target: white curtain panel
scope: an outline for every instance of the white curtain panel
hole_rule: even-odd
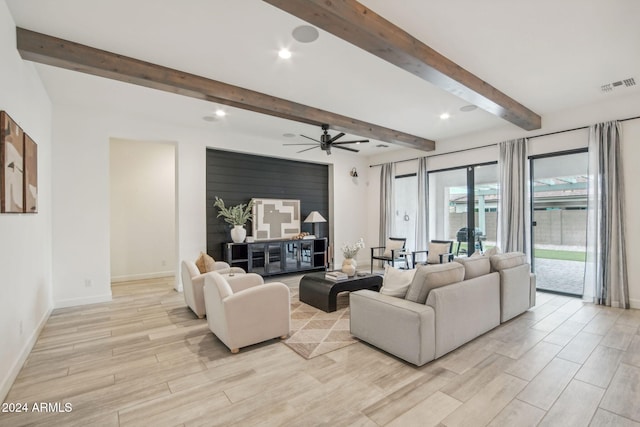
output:
[[[530,250],[528,242],[530,218],[528,192],[527,139],[518,139],[499,143],[499,184],[500,188],[498,210],[498,237],[499,247],[502,252],[520,251],[529,254]]]
[[[427,157],[420,157],[419,162],[417,175],[418,187],[418,206],[416,222],[415,250],[427,250],[429,238],[428,233],[428,182]]]
[[[395,163],[387,163],[382,165],[380,179],[380,217],[379,240],[379,246],[385,246],[387,238],[393,236],[395,205],[394,189],[395,177]]]
[[[621,131],[619,122],[613,121],[590,126],[589,139],[589,181],[587,235],[587,261],[585,267],[585,285],[584,298],[598,304],[622,308],[630,308],[629,298],[624,223],[624,187],[620,146]]]

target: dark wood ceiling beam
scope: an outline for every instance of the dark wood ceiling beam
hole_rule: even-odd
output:
[[[435,149],[434,141],[301,104],[254,91],[117,54],[17,27],[17,48],[23,59],[160,90],[226,105],[308,124],[319,126],[329,124],[331,129],[391,143],[410,148],[426,151],[431,151]]]
[[[403,30],[354,0],[262,0],[371,53],[473,104],[526,130],[541,129],[541,117],[471,73],[440,54]]]

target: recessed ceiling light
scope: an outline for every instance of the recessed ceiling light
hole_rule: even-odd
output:
[[[296,136],[295,134],[291,133],[284,133],[283,136],[288,138],[292,138]]]
[[[448,113],[443,113],[440,115],[440,119],[442,120],[446,120],[450,118],[450,114]]]
[[[204,119],[202,120],[209,122],[213,122],[217,120],[217,118],[213,116],[208,115],[201,118]]]
[[[315,41],[319,36],[319,32],[315,27],[307,25],[297,26],[292,32],[292,35],[294,39],[302,43],[309,43]]]
[[[376,145],[377,148],[388,148],[388,145],[380,144]]]
[[[278,53],[279,57],[283,59],[287,59],[291,58],[292,54],[290,50],[286,48],[282,48]]]
[[[475,105],[469,104],[471,105],[466,105],[460,108],[460,111],[463,112],[470,112],[476,110],[478,107]]]
[[[217,117],[222,117],[226,116],[226,112],[224,110],[220,109],[217,109],[215,113]]]

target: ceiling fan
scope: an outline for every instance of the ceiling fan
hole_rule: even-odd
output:
[[[329,155],[331,154],[331,148],[333,147],[344,150],[355,152],[359,152],[359,150],[341,146],[347,144],[357,144],[370,142],[366,139],[360,140],[334,142],[346,134],[344,133],[340,133],[332,137],[328,132],[329,126],[328,124],[323,124],[322,126],[323,133],[321,136],[319,141],[313,138],[303,135],[299,135],[315,142],[316,143],[304,143],[282,144],[286,146],[303,145],[309,145],[313,146],[297,152],[299,153],[317,148],[319,147]]]

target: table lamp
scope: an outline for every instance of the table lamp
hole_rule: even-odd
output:
[[[318,223],[325,222],[326,222],[326,219],[317,211],[312,211],[306,218],[304,221],[306,223],[313,223],[313,234],[317,237],[319,238],[318,231],[318,227],[319,227]]]

